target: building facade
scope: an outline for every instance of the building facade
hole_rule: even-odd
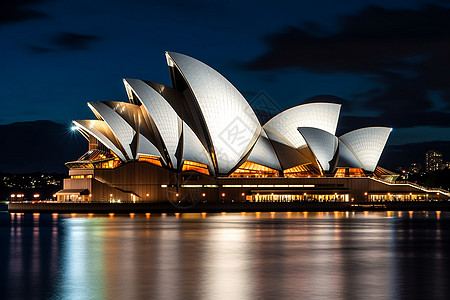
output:
[[[396,175],[376,166],[392,129],[384,127],[370,127],[358,129],[336,137],[341,104],[321,102],[299,105],[282,112],[261,125],[252,108],[239,91],[217,71],[192,57],[172,52],[165,52],[173,87],[137,79],[123,79],[129,102],[107,101],[87,103],[98,119],[73,121],[75,127],[89,142],[89,150],[77,160],[67,163],[70,177],[64,181],[64,189],[57,193],[58,201],[103,202],[184,202],[299,201],[347,201],[422,200],[439,197],[439,193],[408,184],[395,184]]]
[[[432,150],[430,150],[426,152],[425,157],[426,168],[426,172],[432,172],[440,170],[442,167],[443,158],[442,157],[442,153],[438,151]]]

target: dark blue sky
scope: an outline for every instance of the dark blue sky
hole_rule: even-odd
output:
[[[86,105],[86,101],[117,100],[127,101],[121,78],[136,78],[170,84],[169,74],[164,55],[165,50],[180,52],[200,59],[220,72],[232,82],[250,102],[258,92],[264,91],[281,110],[300,104],[317,95],[333,95],[335,101],[343,103],[340,133],[363,126],[382,125],[395,127],[388,144],[395,145],[439,140],[450,141],[450,1],[363,0],[355,1],[224,1],[146,1],[142,0],[114,1],[72,1],[8,0],[0,5],[0,32],[2,43],[2,54],[0,62],[0,98],[2,103],[0,125],[21,121],[50,120],[69,124],[72,119],[95,118]]]

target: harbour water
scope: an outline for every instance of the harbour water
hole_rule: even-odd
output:
[[[1,299],[450,299],[450,212],[318,212],[195,214],[164,215],[158,214],[105,215],[81,214],[12,214],[0,211],[0,253],[1,257],[0,280]]]

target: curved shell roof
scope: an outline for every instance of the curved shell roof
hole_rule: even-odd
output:
[[[192,130],[187,124],[183,122],[183,160],[187,160],[201,163],[207,165],[210,170],[213,170],[213,166],[209,155],[198,138]]]
[[[91,102],[87,105],[104,121],[118,140],[121,145],[124,149],[127,157],[130,159],[134,159],[137,155],[131,150],[131,145],[135,137],[136,131],[112,108],[102,102]]]
[[[305,140],[308,146],[311,150],[318,161],[323,171],[330,171],[331,167],[330,163],[335,156],[339,144],[338,139],[335,135],[323,130],[315,128],[309,127],[299,127],[298,130]]]
[[[384,148],[392,128],[382,127],[366,127],[368,128],[363,128],[352,131],[339,137],[340,142],[345,145],[346,149],[339,154],[347,161],[358,161],[364,170],[372,172],[374,171]]]
[[[334,135],[336,131],[341,105],[332,103],[311,103],[297,106],[284,111],[275,116],[266,123],[263,127],[266,131],[270,139],[290,146],[294,148],[298,148],[306,145],[305,139],[298,132],[297,127],[311,127],[320,129]]]
[[[154,156],[159,157],[161,156],[158,150],[146,137],[141,134],[140,134],[139,138],[138,151],[137,151],[139,156],[141,154],[146,155],[150,155]]]
[[[127,89],[131,89],[138,98],[148,113],[155,124],[159,132],[165,148],[175,169],[178,167],[178,162],[175,154],[176,154],[177,149],[181,135],[181,120],[175,111],[165,99],[156,91],[150,86],[141,80],[133,79],[123,79]]]
[[[105,121],[97,120],[74,120],[73,123],[78,127],[92,135],[117,155],[120,159],[124,161],[126,160],[125,156],[123,152],[120,148],[122,148],[116,139],[114,135],[108,126]]]
[[[99,120],[82,120],[73,122],[87,138],[87,132],[96,138],[119,157],[122,161],[137,159],[141,153],[159,157],[163,166],[180,171],[183,161],[187,160],[207,165],[211,175],[218,176],[230,174],[246,160],[260,164],[277,170],[288,169],[296,166],[312,164],[314,169],[328,171],[335,167],[337,150],[341,162],[373,172],[377,164],[391,130],[385,127],[372,127],[355,130],[337,138],[335,134],[341,105],[332,103],[310,103],[297,106],[282,112],[271,119],[262,127],[249,103],[231,83],[211,67],[189,56],[172,52],[165,52],[174,88],[159,84],[135,79],[123,79],[131,103],[109,101],[88,103]]]
[[[230,82],[214,69],[203,63],[191,57],[181,54],[173,52],[165,52],[169,65],[176,66],[183,76],[194,96],[203,117],[213,147],[211,155],[216,158],[218,172],[222,174],[227,174],[237,167],[241,160],[246,156],[248,151],[252,148],[259,135],[261,127],[257,118],[251,107],[245,99],[240,93]]]
[[[267,136],[263,128],[259,137],[256,143],[247,159],[249,161],[257,163],[268,167],[277,170],[282,170],[280,163],[274,149]]]

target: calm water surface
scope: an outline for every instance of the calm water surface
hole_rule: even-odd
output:
[[[218,214],[144,215],[66,215],[60,214],[22,215],[0,212],[0,273],[0,299],[318,299],[450,299],[450,213],[420,212],[336,213],[276,213]]]

